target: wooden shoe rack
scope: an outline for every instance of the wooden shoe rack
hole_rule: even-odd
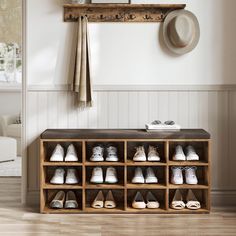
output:
[[[47,213],[125,213],[179,213],[210,213],[210,190],[211,186],[210,169],[210,136],[206,131],[198,129],[186,129],[176,132],[147,132],[144,130],[99,130],[94,129],[70,130],[64,130],[57,129],[53,130],[47,130],[41,134],[40,145],[40,213]],[[182,185],[174,185],[170,183],[171,169],[174,166],[197,166],[197,171],[198,185],[192,185],[184,184]],[[200,210],[191,210],[187,209],[179,210],[170,209],[170,204],[176,189],[180,189],[184,197],[188,189],[191,189],[201,204]],[[79,205],[79,209],[52,209],[48,206],[50,202],[59,190],[67,191],[72,190],[76,193]],[[56,185],[50,184],[50,179],[57,167],[62,167],[65,169],[72,167],[78,170],[80,183],[76,185]],[[90,162],[90,157],[92,153],[92,148],[99,144],[104,145],[111,144],[117,147],[119,160],[118,162]],[[91,184],[89,181],[94,167],[101,166],[104,174],[107,167],[112,166],[116,168],[119,181],[117,184]],[[50,162],[49,159],[56,145],[60,144],[66,149],[71,142],[75,146],[79,160],[78,162]],[[157,146],[161,158],[161,162],[133,162],[132,158],[135,152],[135,147],[144,145],[146,153],[149,145]],[[131,206],[133,198],[137,191],[140,191],[144,198],[147,191],[151,191],[160,203],[160,208],[156,209],[135,209]],[[148,166],[152,167],[158,178],[158,184],[132,184],[131,180],[133,176],[135,167],[140,166],[144,171]],[[91,205],[99,190],[103,191],[104,195],[111,189],[117,204],[117,208],[111,209],[93,209]],[[179,144],[185,147],[190,144],[194,147],[200,158],[200,161],[173,161],[172,158],[175,148]]]

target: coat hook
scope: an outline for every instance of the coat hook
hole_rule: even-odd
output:
[[[122,19],[122,16],[120,15],[116,15],[116,19],[119,19],[117,20]]]
[[[143,18],[146,20],[149,20],[153,18],[149,15],[145,15]]]
[[[105,20],[107,18],[103,16],[105,15],[100,15],[100,19]]]
[[[131,14],[130,16],[129,14],[129,19],[132,20],[133,20],[137,17],[136,16]]]

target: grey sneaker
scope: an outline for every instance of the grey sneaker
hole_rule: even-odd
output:
[[[53,208],[58,209],[62,209],[64,204],[65,197],[65,193],[64,191],[61,191],[57,192],[57,193],[52,201],[51,200],[50,207]]]

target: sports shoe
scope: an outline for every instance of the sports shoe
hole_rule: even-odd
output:
[[[108,167],[106,171],[106,175],[105,180],[106,183],[113,184],[118,182],[116,169],[112,167]]]
[[[111,162],[117,162],[118,160],[117,152],[117,148],[113,146],[110,146],[106,148],[107,155],[106,157],[106,161]]]
[[[94,200],[92,204],[91,205],[92,207],[98,209],[103,208],[104,204],[104,196],[102,191],[100,190]]]
[[[66,162],[77,162],[78,160],[78,159],[77,155],[76,150],[73,144],[70,144],[67,149],[67,151],[65,159]]]
[[[101,167],[95,167],[92,172],[92,175],[90,181],[92,183],[100,184],[103,183],[104,179],[103,181],[103,171]]]
[[[186,184],[189,184],[194,185],[198,183],[198,180],[196,174],[197,167],[185,167],[185,176]]]
[[[146,207],[150,209],[155,209],[159,208],[160,205],[155,196],[149,191],[146,196],[146,203],[147,201]]]
[[[187,155],[186,159],[189,161],[198,161],[199,159],[199,157],[194,148],[190,145],[188,147],[187,145],[186,151]]]
[[[73,209],[78,208],[78,204],[76,196],[74,192],[72,191],[68,191],[66,195],[65,206],[65,208],[69,209]]]
[[[171,208],[178,210],[184,209],[185,207],[185,203],[184,203],[182,195],[179,189],[178,188],[175,192],[174,196],[170,205]]]
[[[142,184],[146,181],[144,181],[144,177],[142,171],[143,170],[139,167],[135,168],[135,173],[133,178],[132,179],[132,183],[137,184]]]
[[[104,205],[105,208],[111,209],[116,207],[116,203],[115,201],[111,190],[109,190],[106,196],[105,202]]]
[[[157,148],[153,146],[150,145],[149,147],[148,154],[148,161],[152,162],[156,162],[160,161],[160,157],[158,151],[157,153]]]
[[[67,173],[65,183],[68,184],[78,184],[79,182],[77,171],[75,168],[71,168],[67,170]]]
[[[57,144],[50,158],[50,161],[55,162],[63,162],[64,158],[64,151],[63,147],[59,144]]]
[[[93,153],[90,159],[90,161],[95,162],[105,161],[104,160],[103,154],[104,152],[104,148],[100,146],[97,146],[93,148]]]
[[[154,183],[158,183],[158,181],[157,177],[156,177],[154,172],[152,168],[150,167],[148,167],[146,171],[145,182],[145,183],[150,184]]]
[[[57,193],[53,199],[50,203],[50,207],[56,209],[62,209],[64,204],[65,198],[65,193],[64,191],[61,191],[57,192]]]
[[[64,180],[65,170],[62,168],[57,168],[55,171],[53,176],[50,181],[51,184],[64,184]]]
[[[183,150],[182,146],[178,145],[175,147],[175,153],[173,157],[173,160],[176,161],[185,161],[186,159],[186,157],[183,151]]]
[[[132,203],[132,207],[138,209],[142,209],[146,208],[146,204],[142,195],[140,192],[137,192],[134,198]]]
[[[146,160],[146,155],[145,153],[144,146],[140,146],[136,148],[136,152],[133,158],[133,161],[141,162],[145,162]]]
[[[182,168],[180,167],[172,167],[171,183],[174,184],[179,184],[177,185],[183,184],[183,179]]]

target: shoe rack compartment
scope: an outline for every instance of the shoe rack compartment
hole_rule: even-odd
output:
[[[161,141],[148,141],[142,140],[144,141],[128,141],[127,144],[127,163],[131,165],[158,165],[165,164],[166,162],[166,161],[165,142]],[[148,161],[144,162],[135,162],[133,161],[133,157],[136,151],[136,147],[140,146],[144,146],[146,157],[148,157],[148,151],[149,145],[156,147],[161,159],[159,162],[152,162]]]
[[[186,206],[185,208],[180,210],[172,209],[170,206],[176,190],[172,189],[169,190],[169,211],[172,213],[195,213],[199,212],[204,213],[208,212],[210,207],[209,204],[210,204],[208,200],[209,196],[208,195],[208,190],[204,189],[193,189],[190,188],[186,189],[180,189],[181,195],[182,193],[184,203],[186,204],[186,197],[188,189],[191,189],[193,192],[195,196],[200,203],[201,204],[201,208],[197,210],[188,209]]]
[[[164,213],[167,208],[166,195],[166,190],[152,189],[128,189],[127,192],[127,210],[131,213],[151,213],[155,212]],[[144,200],[146,204],[146,196],[149,191],[153,194],[159,203],[160,205],[160,207],[156,209],[151,209],[147,208],[141,209],[137,209],[132,207],[132,203],[135,196],[137,192],[140,192],[144,199]]]
[[[150,188],[159,189],[166,188],[167,184],[166,179],[166,167],[164,166],[150,166],[152,168],[158,180],[158,183],[147,183],[141,184],[137,183],[137,184],[132,183],[132,179],[134,176],[136,167],[134,166],[128,166],[127,169],[127,188],[137,188],[141,189]],[[142,172],[145,180],[145,177],[148,166],[139,166],[142,170]]]
[[[106,175],[106,171],[108,167],[109,166],[101,166],[101,167],[103,171],[103,176],[104,182],[101,184],[91,183],[90,180],[92,175],[93,169],[97,166],[86,166],[86,188],[93,188],[97,189],[98,188],[115,189],[124,189],[124,167],[118,166],[112,166],[112,163],[109,164],[111,164],[110,166],[115,168],[117,173],[118,183],[106,183],[105,181]]]
[[[181,214],[189,213],[193,214],[210,213],[210,191],[211,187],[210,168],[210,135],[203,130],[185,130],[178,132],[160,132],[151,133],[140,130],[85,130],[76,130],[72,132],[70,138],[70,130],[62,130],[57,131],[53,130],[54,135],[45,135],[50,131],[45,131],[42,135],[40,141],[40,213],[76,213],[80,214],[85,213],[124,214],[133,213],[156,214],[167,213]],[[183,209],[185,210],[175,210],[170,208],[170,203],[177,188],[185,194],[189,188],[193,191],[196,197],[201,204],[201,209],[195,210]],[[193,185],[184,184],[182,185],[175,185],[171,183],[171,168],[175,166],[183,168],[188,167],[197,167],[197,171],[198,185]],[[78,209],[50,209],[50,202],[59,190],[67,191],[71,190],[75,192],[77,196],[79,207]],[[49,184],[52,177],[56,168],[65,168],[65,177],[68,168],[76,168],[78,172],[79,184]],[[65,155],[69,145],[74,144],[79,161],[77,162],[50,162],[50,158],[57,143],[63,146]],[[137,191],[141,192],[145,200],[147,191],[151,191],[160,203],[160,207],[156,209],[150,209],[146,208],[141,210],[132,208],[132,202]],[[133,157],[136,151],[135,147],[144,146],[146,157],[148,157],[148,149],[149,145],[156,147],[161,159],[160,162],[134,162]],[[111,190],[117,204],[117,208],[111,209],[102,208],[98,210],[90,206],[100,190],[102,190],[105,198],[108,191]],[[199,156],[199,161],[173,161],[172,159],[176,145],[182,145],[185,153],[185,148],[189,145],[193,146]],[[151,167],[154,171],[158,179],[158,183],[133,184],[131,181],[136,167],[141,167],[145,179],[147,167]],[[104,162],[93,162],[89,160],[92,154],[92,148],[99,145],[104,146]],[[103,170],[103,175],[104,183],[100,184],[89,183],[92,173],[94,167],[101,167]],[[106,148],[110,145],[115,146],[118,151],[118,162],[106,162]],[[118,183],[113,184],[105,183],[106,171],[107,167],[114,167],[117,173]],[[184,182],[185,184],[185,174],[183,171]],[[65,138],[63,138],[63,132],[65,132]],[[104,131],[105,135],[102,135]]]
[[[104,198],[104,202],[105,202],[107,193],[111,189],[104,189],[100,188],[102,189],[86,189],[85,192],[86,193],[85,210],[86,212],[95,213],[112,213],[120,213],[124,212],[125,208],[124,201],[125,203],[124,196],[124,190],[120,190],[116,189],[111,190],[115,201],[116,203],[116,207],[111,209],[105,208],[105,207],[98,209],[94,208],[91,206],[99,191],[101,190],[103,193]]]
[[[89,141],[87,142],[86,143],[86,164],[89,165],[89,164],[94,165],[109,165],[113,163],[115,165],[119,164],[120,163],[124,163],[124,142],[118,142],[112,141],[108,142],[104,141]],[[102,162],[92,162],[91,163],[90,158],[92,155],[92,151],[95,146],[102,146],[104,149],[104,156],[103,154],[104,161]],[[107,154],[106,149],[109,146],[113,146],[117,148],[117,151],[119,162],[107,162],[106,159]]]
[[[51,189],[49,190],[45,190],[44,194],[45,200],[45,206],[43,210],[46,213],[75,213],[82,212],[82,190],[71,190],[75,193],[77,200],[78,204],[78,208],[74,209],[67,209],[63,207],[62,209],[58,209],[52,208],[49,206],[51,201],[52,201],[56,194],[60,191],[64,191],[66,195],[66,193],[70,190],[58,189]]]

